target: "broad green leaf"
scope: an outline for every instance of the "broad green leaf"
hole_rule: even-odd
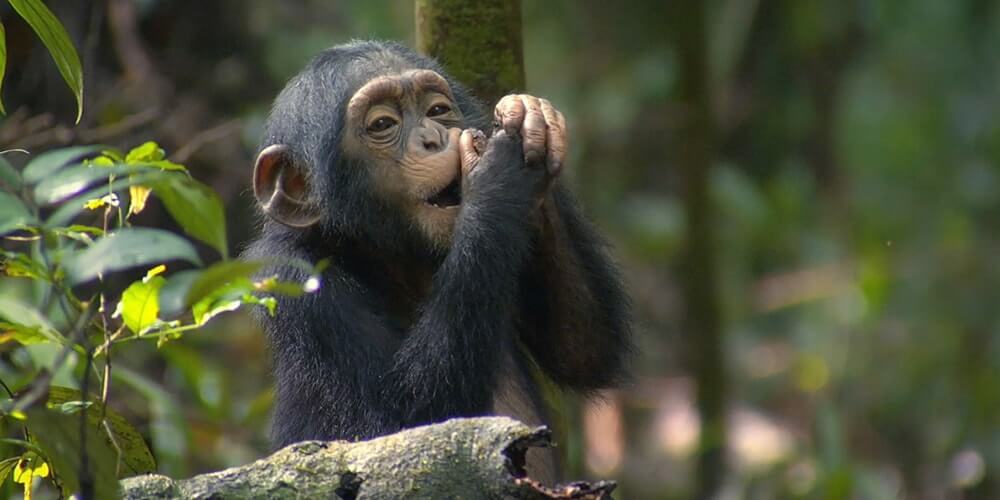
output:
[[[203,184],[186,176],[174,175],[152,186],[170,214],[187,233],[217,250],[225,260],[228,256],[226,233],[226,224],[222,202],[212,190]]]
[[[90,166],[81,164],[63,170],[44,179],[37,184],[34,191],[35,202],[41,205],[46,205],[60,202],[78,194],[99,181],[107,185],[107,178],[112,175],[124,177],[136,171],[134,167],[118,166],[107,168]]]
[[[212,295],[216,294],[235,283],[243,284],[238,290],[239,294],[254,291],[249,278],[268,263],[264,261],[228,261],[216,264],[204,270],[186,293],[184,299],[185,306],[191,306]]]
[[[43,334],[50,340],[58,342],[62,342],[64,339],[46,317],[32,306],[13,297],[0,295],[0,318],[3,318],[9,322],[17,325],[21,325],[30,329],[36,330]]]
[[[2,23],[0,23],[0,90],[2,90],[2,85],[6,67],[7,55],[5,33],[4,28]],[[0,100],[0,113],[7,114],[3,106],[2,100]]]
[[[159,303],[162,316],[166,318],[176,317],[186,310],[190,306],[185,301],[186,297],[195,281],[197,281],[204,271],[200,270],[185,270],[171,275],[167,281],[159,291]]]
[[[10,341],[15,341],[22,345],[29,345],[53,341],[43,330],[37,327],[27,327],[22,325],[0,321],[0,345]]]
[[[78,109],[76,123],[79,123],[83,109],[83,77],[82,68],[79,57],[64,27],[48,8],[39,0],[9,0],[10,4],[33,29],[45,45],[56,64],[57,68],[76,98]]]
[[[129,386],[148,400],[150,409],[150,432],[153,448],[157,450],[157,458],[159,465],[159,472],[177,477],[188,469],[186,457],[188,440],[187,431],[189,425],[181,411],[182,406],[174,397],[155,382],[143,375],[118,363],[112,371],[112,376],[115,381]]]
[[[157,264],[170,260],[183,260],[199,265],[201,261],[192,245],[180,237],[166,231],[146,228],[126,228],[101,239],[94,245],[70,256],[64,262],[67,278],[71,284],[79,284],[95,278],[100,274],[112,272],[143,265]]]
[[[18,198],[5,192],[0,192],[0,236],[17,229],[19,225],[26,224],[32,224],[37,222],[35,218]]]
[[[41,154],[29,162],[25,167],[22,175],[25,183],[32,185],[48,177],[60,169],[84,157],[95,154],[101,151],[106,146],[95,145],[64,148],[55,150]]]
[[[26,411],[30,425],[32,439],[44,453],[63,488],[62,494],[67,497],[80,491],[79,472],[81,468],[81,432],[80,417],[76,415],[68,415],[46,407],[36,406]],[[109,444],[105,434],[95,426],[83,426],[86,434],[86,453],[88,464],[94,487],[94,498],[102,500],[120,498],[116,469],[118,461],[115,449]]]
[[[118,307],[124,322],[132,332],[138,334],[157,322],[160,310],[158,298],[158,293],[166,281],[162,276],[152,276],[132,283],[123,293]]]
[[[21,189],[23,183],[20,175],[6,159],[2,153],[0,153],[0,182],[10,190],[12,191],[16,191]],[[0,78],[2,78],[2,74],[0,74]]]
[[[100,401],[92,400],[81,406],[86,408],[88,423],[97,431],[108,445],[112,445],[112,441],[107,434],[107,430],[101,423],[102,416],[110,429],[111,437],[121,450],[123,454],[119,457],[122,467],[118,467],[118,478],[130,477],[136,475],[155,472],[155,461],[147,445],[137,430],[123,417],[112,409],[103,407]],[[51,386],[49,390],[48,407],[63,409],[67,404],[83,402],[82,394],[74,389],[56,386]]]

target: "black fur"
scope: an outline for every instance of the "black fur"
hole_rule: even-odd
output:
[[[521,341],[545,374],[564,386],[583,391],[610,386],[620,380],[630,347],[629,310],[617,273],[594,229],[581,217],[568,192],[557,186],[542,217],[536,214],[536,197],[544,183],[542,169],[525,166],[519,138],[494,134],[464,197],[449,251],[433,250],[411,223],[376,196],[364,165],[353,165],[339,154],[346,103],[352,94],[372,77],[412,68],[433,69],[449,80],[468,127],[488,129],[479,104],[435,62],[398,45],[378,42],[356,42],[324,51],[284,89],[274,104],[262,145],[284,143],[310,168],[311,195],[323,206],[324,217],[318,226],[296,230],[265,219],[260,238],[251,244],[245,257],[296,257],[312,262],[330,258],[318,292],[299,298],[280,298],[276,316],[257,315],[269,337],[278,393],[273,419],[273,445],[280,446],[306,439],[364,439],[447,418],[490,414],[499,378],[505,376],[504,356],[524,357]],[[409,270],[428,268],[430,288],[410,287]],[[284,279],[304,279],[300,270],[277,269]],[[514,367],[530,365],[520,358]]]

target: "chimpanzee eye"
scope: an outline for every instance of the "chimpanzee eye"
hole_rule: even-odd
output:
[[[427,113],[427,117],[434,117],[438,116],[443,115],[451,111],[451,109],[448,105],[442,104],[436,104],[429,109]]]
[[[367,130],[369,132],[382,132],[387,130],[397,124],[396,120],[392,118],[387,116],[383,116],[375,120],[368,125]]]

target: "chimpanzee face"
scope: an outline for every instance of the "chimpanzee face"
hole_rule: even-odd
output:
[[[459,142],[463,117],[446,80],[436,72],[418,68],[395,75],[379,76],[367,82],[352,96],[347,106],[341,150],[354,168],[367,168],[378,194],[402,211],[433,244],[440,246],[449,241],[461,200],[461,178]]]
[[[409,226],[416,228],[431,245],[437,248],[447,248],[462,199],[462,182],[459,139],[465,119],[446,79],[436,72],[428,69],[405,69],[369,78],[347,101],[338,151],[339,160],[333,167],[365,170],[353,173],[368,179],[376,197],[394,212],[385,216],[402,217]],[[263,209],[271,218],[287,226],[304,228],[316,224],[322,217],[321,200],[310,200],[309,171],[316,169],[316,165],[304,165],[284,143],[265,147],[257,159],[254,176],[254,190]]]

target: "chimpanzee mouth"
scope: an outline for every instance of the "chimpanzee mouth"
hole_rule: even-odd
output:
[[[461,176],[456,176],[454,180],[438,193],[426,200],[427,203],[438,208],[449,208],[459,206],[462,200],[461,193]]]

